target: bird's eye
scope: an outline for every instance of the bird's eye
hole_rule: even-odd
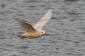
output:
[[[41,33],[43,33],[42,31]]]
[[[43,34],[45,34],[45,32],[43,31],[40,32]]]
[[[43,34],[45,34],[45,32],[40,32]]]

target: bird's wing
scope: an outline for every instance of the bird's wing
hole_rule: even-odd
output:
[[[17,18],[13,17],[13,19],[19,23],[25,30],[27,32],[32,32],[36,31],[31,24],[27,23],[23,21],[19,20],[19,18]]]
[[[52,10],[50,8],[47,13],[36,23],[33,27],[36,29],[37,29],[41,30],[46,23],[51,19],[52,15]]]

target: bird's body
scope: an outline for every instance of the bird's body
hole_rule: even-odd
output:
[[[19,23],[24,29],[26,32],[26,33],[18,35],[18,37],[25,38],[34,39],[32,38],[37,38],[45,34],[45,31],[42,30],[43,26],[51,19],[52,15],[52,10],[48,10],[48,12],[43,16],[45,17],[42,17],[39,21],[39,22],[32,26],[31,24],[25,22],[20,20],[17,18],[13,17],[13,19]]]
[[[26,33],[19,35],[18,36],[18,37],[23,38],[27,38],[31,39],[41,37],[39,36],[45,35],[41,33],[43,32],[37,31],[34,32]]]

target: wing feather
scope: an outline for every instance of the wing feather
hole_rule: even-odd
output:
[[[41,30],[46,23],[51,19],[52,15],[52,10],[50,8],[47,13],[34,25],[34,28]]]
[[[36,31],[31,24],[27,23],[23,21],[19,20],[19,18],[17,18],[13,17],[13,19],[19,23],[24,29],[26,32],[32,32]]]

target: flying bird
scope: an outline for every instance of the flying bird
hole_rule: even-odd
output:
[[[23,38],[29,38],[30,39],[37,38],[45,34],[45,31],[43,30],[42,29],[45,24],[51,19],[52,15],[52,10],[50,8],[45,15],[34,25],[29,24],[29,23],[19,20],[19,18],[13,17],[12,18],[16,21],[23,27],[26,32],[23,34],[17,35],[18,37]]]

